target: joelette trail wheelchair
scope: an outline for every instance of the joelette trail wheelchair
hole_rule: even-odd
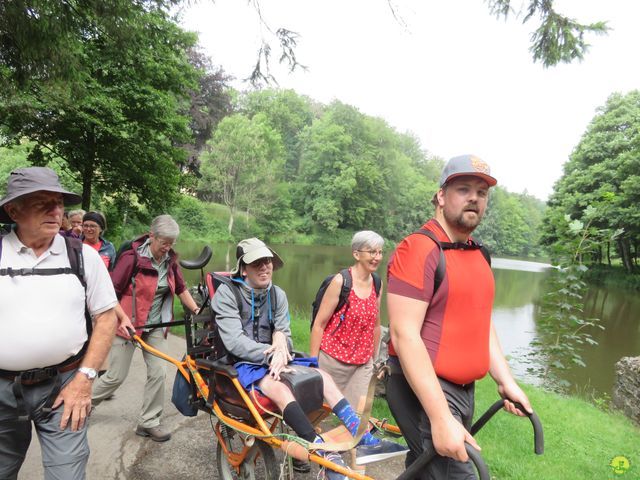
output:
[[[201,271],[196,293],[203,303],[198,315],[185,315],[185,320],[177,323],[185,325],[186,353],[183,359],[179,360],[153,348],[132,331],[132,341],[141,348],[175,365],[177,370],[176,382],[183,382],[185,401],[194,412],[180,411],[189,415],[202,411],[211,416],[212,426],[217,439],[217,466],[220,477],[225,480],[252,479],[276,480],[284,476],[292,476],[291,457],[306,461],[341,473],[354,480],[374,480],[370,477],[338,465],[315,453],[316,447],[294,435],[283,422],[277,407],[257,391],[246,391],[239,382],[235,368],[224,358],[212,359],[214,329],[211,328],[210,302],[213,294],[210,273],[205,275],[204,270],[212,255],[211,248],[205,247],[197,260],[180,260],[181,267]],[[383,433],[400,437],[400,429],[384,420],[370,418],[374,381],[372,381],[356,439],[342,426],[322,432],[325,450],[346,450],[352,448],[363,432],[370,424]],[[435,452],[424,452],[409,469],[400,475],[399,480],[411,480],[435,456]],[[480,480],[490,479],[488,469],[479,453],[468,445],[467,450],[478,471]],[[543,438],[542,427],[537,416],[533,414],[529,416],[534,429],[535,453],[543,453]],[[308,413],[309,419],[319,429],[320,422],[332,413],[329,405],[323,404],[316,410]],[[502,401],[498,401],[474,424],[471,433],[476,433],[502,406]],[[279,461],[276,455],[277,451],[285,452]]]

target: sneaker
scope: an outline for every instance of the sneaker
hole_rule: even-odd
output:
[[[297,472],[298,473],[309,473],[311,470],[311,465],[307,462],[296,458],[292,458],[292,465],[293,471]]]
[[[364,465],[370,463],[405,454],[409,450],[406,446],[383,439],[378,443],[374,445],[361,445],[356,448],[356,465]]]
[[[330,469],[325,467],[321,467],[318,477],[327,480],[348,480],[348,477],[343,474]],[[343,468],[348,468],[344,462],[339,452],[323,452],[321,455],[326,459]]]
[[[168,441],[171,437],[171,433],[163,431],[160,426],[152,427],[143,427],[139,425],[137,428],[135,433],[140,436],[147,437],[151,437],[152,440],[158,442],[163,442]]]

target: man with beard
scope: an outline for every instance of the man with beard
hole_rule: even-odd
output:
[[[490,266],[481,249],[470,235],[479,224],[485,212],[489,196],[489,189],[497,183],[486,163],[473,155],[463,155],[448,160],[440,179],[440,188],[433,198],[436,216],[422,226],[422,231],[409,235],[398,246],[389,262],[388,271],[387,301],[391,336],[389,364],[391,373],[387,387],[388,403],[410,448],[406,461],[407,468],[425,449],[435,450],[438,454],[421,474],[424,479],[476,479],[465,449],[465,442],[479,450],[479,446],[469,432],[474,410],[474,382],[489,373],[496,382],[506,410],[521,417],[526,414],[516,408],[514,402],[519,402],[528,412],[532,411],[527,397],[514,380],[501,349],[491,318],[491,312],[494,296],[494,280]],[[438,272],[441,261],[445,266],[442,278]]]

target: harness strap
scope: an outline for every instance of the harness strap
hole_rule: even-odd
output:
[[[46,276],[66,274],[76,274],[71,267],[47,268],[21,268],[17,269],[9,267],[5,268],[0,268],[0,276],[8,276],[12,278],[19,276]]]
[[[30,416],[26,409],[26,404],[24,400],[23,390],[20,376],[16,376],[13,385],[12,389],[14,396],[16,400],[16,411],[19,422],[26,421],[30,421]]]
[[[48,415],[51,413],[53,404],[59,393],[61,389],[62,383],[61,377],[59,371],[55,378],[54,385],[41,408],[42,412]]]

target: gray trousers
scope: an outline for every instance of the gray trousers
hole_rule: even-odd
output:
[[[144,391],[142,406],[137,423],[144,428],[159,427],[164,405],[164,390],[167,362],[145,351],[141,351],[147,367],[147,374]],[[115,336],[109,356],[109,370],[95,381],[92,394],[92,403],[96,405],[113,394],[127,377],[135,349],[135,345],[121,337]],[[162,329],[155,329],[150,332],[143,332],[141,339],[159,351],[166,351],[167,340],[164,336]]]
[[[392,367],[392,373],[388,379],[386,388],[388,405],[410,448],[405,461],[406,468],[426,449],[434,450],[429,419],[403,374],[395,374]],[[439,378],[440,384],[452,414],[468,431],[471,427],[474,407],[474,383],[463,387]],[[473,480],[477,478],[471,462],[460,462],[447,457],[436,455],[418,478],[422,480]]]
[[[59,430],[64,406],[62,405],[47,415],[40,410],[55,383],[51,380],[32,385],[23,385],[24,403],[32,421],[18,421],[16,409],[17,404],[13,390],[13,382],[0,377],[0,479],[16,479],[25,457],[32,438],[32,425],[34,426],[41,446],[45,480],[85,480],[85,470],[89,455],[89,447],[87,439],[87,422],[81,430],[73,432],[69,429]],[[74,370],[60,374],[63,386],[72,378],[77,370]]]

